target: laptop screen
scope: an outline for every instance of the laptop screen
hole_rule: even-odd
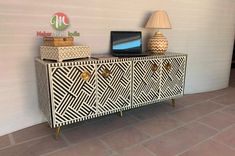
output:
[[[113,54],[116,55],[125,55],[138,54],[142,53],[142,39],[141,32],[139,31],[111,31],[111,49]]]

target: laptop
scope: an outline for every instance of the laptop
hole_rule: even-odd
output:
[[[111,53],[113,56],[124,57],[145,56],[150,55],[149,53],[145,52],[142,51],[142,36],[141,31],[111,31]]]

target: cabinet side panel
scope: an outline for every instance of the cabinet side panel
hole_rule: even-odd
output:
[[[47,66],[41,62],[37,60],[35,61],[36,73],[37,84],[38,98],[39,106],[41,110],[44,114],[51,127],[52,127],[51,109],[50,100],[49,86],[48,79],[48,73]]]

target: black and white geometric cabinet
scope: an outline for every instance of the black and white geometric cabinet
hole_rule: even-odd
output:
[[[39,104],[41,109],[45,115],[51,127],[54,128],[80,121],[92,118],[141,106],[158,102],[163,100],[176,98],[183,95],[184,91],[184,82],[186,69],[186,55],[177,53],[167,53],[163,55],[154,55],[143,57],[117,58],[95,59],[85,59],[73,61],[62,62],[44,61],[37,58],[35,62],[36,66],[37,83],[38,87]]]

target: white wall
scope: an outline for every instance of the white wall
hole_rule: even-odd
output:
[[[200,0],[196,1],[190,0],[123,0],[116,1],[104,0],[73,0],[67,1],[49,0],[42,0],[38,1],[30,0],[8,0],[6,1],[0,0],[0,68],[1,72],[0,77],[0,134],[1,135],[42,122],[44,119],[38,107],[34,63],[34,57],[39,56],[39,47],[42,43],[41,39],[36,36],[36,31],[53,31],[49,23],[52,14],[59,11],[66,13],[69,17],[71,22],[70,31],[78,30],[82,35],[75,43],[86,44],[92,47],[93,53],[108,53],[109,49],[109,34],[110,30],[141,30],[144,35],[144,41],[154,33],[143,28],[143,27],[151,12],[162,8],[168,12],[173,28],[170,30],[162,30],[169,41],[169,51],[183,52],[188,54],[188,61],[186,83],[186,93],[192,93],[213,90],[223,88],[228,85],[229,74],[234,36],[235,26],[235,0]]]

